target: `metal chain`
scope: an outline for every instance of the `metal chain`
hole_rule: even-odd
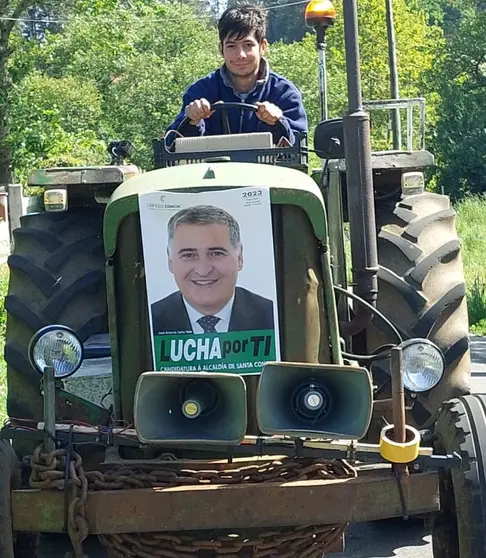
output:
[[[42,444],[35,449],[31,458],[31,474],[29,482],[31,488],[69,490],[69,501],[67,519],[67,530],[73,547],[75,558],[85,558],[82,545],[89,533],[88,524],[85,517],[85,507],[88,491],[88,481],[82,467],[82,457],[74,451],[69,452],[65,449],[61,449],[45,452]],[[66,464],[68,470],[66,475]]]
[[[182,469],[177,471],[161,463],[157,469],[130,468],[122,466],[106,472],[94,471],[84,472],[80,454],[60,448],[47,454],[42,445],[36,448],[31,459],[30,487],[40,489],[69,490],[69,501],[67,518],[67,527],[76,558],[84,558],[82,544],[89,534],[88,526],[85,516],[85,507],[88,491],[167,487],[186,485],[263,483],[306,480],[319,478],[324,479],[348,478],[357,477],[356,470],[344,461],[288,458],[240,467],[235,466],[220,470],[200,470]],[[99,535],[100,542],[109,549],[110,558],[193,558],[201,556],[223,556],[227,558],[321,558],[326,549],[338,539],[347,527],[346,524],[275,529],[250,537],[244,533],[233,534],[202,540],[195,537],[173,535],[166,533],[143,533]]]
[[[278,529],[260,533],[252,539],[238,534],[228,535],[207,540],[199,540],[194,538],[173,536],[159,533],[134,534],[100,535],[101,543],[110,550],[110,558],[124,558],[128,557],[139,558],[194,558],[198,556],[217,556],[229,558],[320,558],[341,535],[348,525],[326,525],[294,528]]]

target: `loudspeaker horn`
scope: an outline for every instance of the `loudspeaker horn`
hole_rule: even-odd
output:
[[[195,373],[177,372],[145,372],[138,378],[134,401],[134,424],[139,440],[147,444],[173,444],[188,443],[237,444],[244,438],[247,427],[247,414],[246,385],[242,377],[235,374],[199,372]]]
[[[257,392],[257,417],[259,428],[264,434],[297,437],[335,439],[361,439],[368,430],[371,419],[373,401],[372,384],[368,371],[363,368],[325,364],[293,363],[266,363],[262,371]]]

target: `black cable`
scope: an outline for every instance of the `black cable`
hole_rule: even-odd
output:
[[[374,314],[383,320],[383,321],[395,335],[399,341],[399,343],[403,343],[403,339],[401,335],[395,327],[386,316],[377,309],[357,295],[342,288],[336,285],[333,285],[333,288],[337,291],[354,300],[371,311]]]
[[[376,191],[374,197],[375,201],[380,202],[385,201],[383,200],[391,199],[401,192],[401,186],[398,186],[393,190],[384,194],[377,194]]]
[[[379,360],[385,360],[391,357],[391,352],[389,351],[384,352],[384,350],[393,348],[397,345],[391,344],[386,344],[376,348],[370,355],[359,355],[351,353],[346,352],[342,352],[343,356],[351,359],[360,361],[371,362]]]
[[[362,362],[372,362],[380,360],[385,360],[391,357],[391,353],[389,352],[383,353],[375,355],[359,355],[351,353],[345,352],[343,350],[342,354],[344,357],[352,360],[356,360]]]
[[[106,393],[105,394],[102,398],[100,402],[100,406],[101,406],[109,411],[110,407],[106,408],[107,407],[104,407],[104,400],[110,395],[112,395],[112,388],[110,388],[110,390]]]

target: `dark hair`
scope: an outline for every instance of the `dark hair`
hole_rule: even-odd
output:
[[[242,38],[253,32],[256,40],[261,44],[266,36],[266,25],[267,23],[265,11],[259,7],[248,4],[238,5],[228,8],[222,15],[218,23],[219,36],[221,43],[230,36],[236,35],[237,40]]]
[[[231,243],[235,249],[241,244],[240,231],[238,223],[233,216],[221,208],[209,205],[199,205],[183,209],[174,214],[170,219],[168,223],[168,242],[170,245],[174,237],[176,225],[185,224],[197,225],[218,224],[227,225],[229,228]]]

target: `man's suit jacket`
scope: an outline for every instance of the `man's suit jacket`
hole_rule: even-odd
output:
[[[272,301],[241,287],[236,287],[235,294],[228,331],[274,329],[273,305]],[[185,333],[192,333],[192,327],[180,291],[176,291],[170,295],[156,302],[151,305],[154,335],[168,333],[178,334]]]

